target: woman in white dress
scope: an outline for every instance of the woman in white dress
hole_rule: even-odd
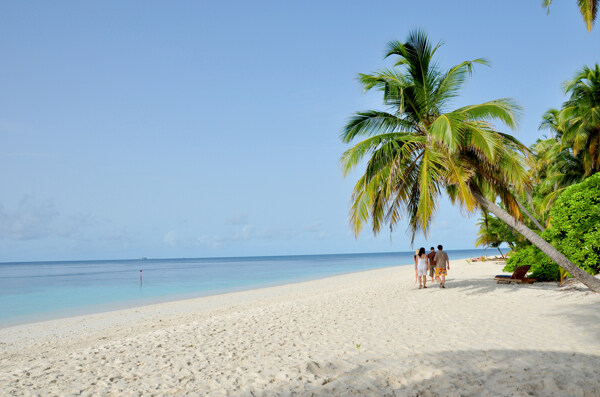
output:
[[[419,251],[418,248],[415,252],[415,254],[413,256],[415,268],[415,283],[417,282],[418,278],[418,273],[417,268],[418,262],[417,258],[418,258]]]
[[[419,289],[426,288],[427,274],[430,265],[429,260],[425,252],[425,248],[421,247],[418,252],[415,259],[415,269],[419,283]]]

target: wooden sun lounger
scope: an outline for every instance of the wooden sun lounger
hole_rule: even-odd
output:
[[[529,264],[524,266],[520,266],[516,268],[514,272],[511,276],[503,275],[499,275],[495,276],[494,280],[498,283],[513,283],[511,282],[520,283],[524,283],[531,284],[537,280],[532,278],[527,278],[526,275],[530,268]]]

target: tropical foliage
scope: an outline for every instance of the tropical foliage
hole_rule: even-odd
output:
[[[600,174],[596,174],[581,183],[567,188],[559,198],[551,211],[550,226],[544,233],[545,237],[554,243],[558,249],[577,263],[585,270],[592,274],[600,273]]]
[[[589,175],[595,175],[600,169],[599,160],[600,152],[600,69],[597,64],[593,68],[583,67],[573,78],[564,84],[565,92],[569,97],[560,109],[550,109],[544,114],[540,129],[550,131],[551,138],[537,141],[530,149],[532,154],[529,158],[529,168],[532,187],[531,199],[533,215],[550,227],[541,235],[586,271],[594,274],[600,271],[595,244],[598,233],[593,224],[583,222],[579,219],[570,218],[564,211],[559,212],[559,208],[565,208],[564,200],[568,200],[569,194],[563,198],[567,189],[584,181],[588,183]],[[555,280],[559,278],[560,271],[556,264],[538,249],[526,243],[520,243],[513,250],[513,257],[509,260],[507,270],[515,267],[517,263],[529,263],[538,278]],[[573,216],[583,216],[588,211],[594,210],[596,204],[590,199],[572,203],[568,210],[573,212]],[[556,233],[561,230],[566,230],[567,225],[576,234],[570,234],[571,238]],[[479,233],[486,233],[482,225]]]
[[[514,129],[520,108],[513,100],[505,98],[451,110],[451,103],[476,64],[488,64],[484,59],[468,60],[443,71],[432,59],[440,44],[432,45],[422,31],[413,31],[405,44],[397,41],[389,43],[387,57],[396,57],[395,67],[370,74],[360,74],[359,80],[366,90],[381,90],[386,110],[369,110],[356,113],[345,126],[341,138],[346,144],[357,138],[364,139],[345,152],[340,162],[346,175],[368,157],[365,174],[358,181],[353,192],[350,218],[354,232],[358,234],[366,222],[371,221],[374,234],[378,233],[384,224],[393,229],[405,214],[412,232],[422,231],[427,234],[440,195],[445,190],[453,201],[472,211],[476,209],[476,200],[472,192],[501,197],[508,211],[519,218],[520,212],[512,190],[528,187],[527,176],[521,154],[526,148],[514,138],[495,129],[491,121],[499,121]]]
[[[545,230],[542,236],[556,247],[569,258],[590,274],[600,273],[600,172],[580,183],[566,189],[556,202],[550,213],[551,222],[550,227]],[[557,280],[561,277],[558,265],[534,246],[530,245],[516,251],[507,262],[506,271],[512,271],[521,264],[531,264],[533,276],[541,280]]]
[[[600,3],[600,0],[577,0],[577,5],[583,18],[587,29],[589,33],[591,31],[596,18],[597,11]],[[553,0],[543,0],[542,5],[549,11],[549,7]]]
[[[575,75],[573,79],[565,83],[565,92],[571,96],[563,106],[561,113],[562,122],[560,126],[563,132],[561,139],[563,147],[571,147],[575,156],[580,156],[587,177],[600,170],[600,67],[597,63],[594,68],[585,67]]]
[[[518,266],[526,264],[531,266],[531,277],[539,281],[554,281],[559,280],[560,277],[558,264],[551,259],[539,249],[533,245],[528,245],[516,251],[507,259],[507,263],[503,270],[507,272],[513,272]]]
[[[597,63],[593,68],[584,67],[570,80],[564,83],[565,94],[569,95],[569,99],[564,103],[561,109],[550,109],[544,114],[540,129],[550,131],[552,138],[544,140],[540,140],[530,148],[533,154],[530,158],[530,172],[536,200],[535,212],[547,222],[548,218],[548,212],[554,202],[567,187],[583,181],[587,177],[600,171],[600,68]]]
[[[533,200],[533,209],[537,216],[547,225],[548,219],[549,211],[555,201],[566,188],[574,184],[581,182],[585,179],[585,173],[580,156],[574,155],[572,149],[567,146],[563,146],[562,142],[558,139],[554,138],[553,139],[539,140],[531,147],[532,155],[530,158],[531,165],[530,169],[533,187],[532,202]]]
[[[491,213],[513,228],[561,266],[593,290],[600,292],[600,281],[583,271],[522,222],[522,212],[540,229],[544,228],[523,202],[530,195],[533,178],[525,160],[528,149],[512,136],[499,131],[493,123],[498,122],[515,129],[519,107],[512,99],[504,98],[453,109],[451,105],[475,65],[488,63],[481,58],[463,62],[447,69],[440,68],[433,58],[441,43],[432,45],[424,32],[418,30],[410,33],[406,42],[390,41],[386,57],[394,58],[395,66],[358,77],[365,90],[377,90],[382,93],[384,110],[369,110],[355,113],[344,127],[341,138],[344,143],[360,140],[342,155],[341,164],[345,175],[360,165],[366,164],[364,173],[356,184],[351,198],[350,221],[356,236],[370,220],[374,235],[386,224],[392,231],[402,218],[406,218],[413,238],[418,230],[427,235],[440,197],[444,191],[452,200],[470,212],[480,209],[486,214]],[[571,94],[571,101],[560,113],[569,124],[557,124],[562,130],[561,141],[579,141],[591,135],[595,113],[585,112],[582,106],[591,100],[579,83],[586,84],[590,78],[587,74],[565,87]],[[595,158],[591,155],[589,165],[594,168]],[[582,156],[577,152],[573,149],[573,155]],[[498,199],[503,207],[495,204]]]
[[[483,213],[480,218],[479,222],[477,224],[479,227],[478,237],[474,244],[477,246],[486,246],[496,248],[504,258],[504,254],[499,247],[504,243],[508,244],[512,249],[516,248],[516,244],[520,240],[520,236],[513,231],[509,226],[497,218],[486,213]]]

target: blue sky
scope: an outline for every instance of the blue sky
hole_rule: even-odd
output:
[[[598,29],[587,34],[574,0],[556,0],[548,16],[538,1],[439,1],[413,2],[387,1],[154,2],[150,1],[56,2],[4,2],[0,4],[0,88],[0,187],[0,261],[229,256],[402,251],[411,249],[404,223],[394,233],[384,232],[376,238],[366,229],[356,240],[347,224],[348,200],[359,171],[344,179],[337,161],[346,147],[338,139],[344,121],[355,111],[381,107],[378,94],[363,94],[355,76],[390,64],[382,59],[387,41],[405,39],[412,28],[423,28],[432,40],[446,43],[438,52],[440,65],[446,67],[468,59],[487,57],[493,67],[478,67],[455,106],[512,96],[525,108],[516,136],[528,145],[542,135],[537,129],[543,111],[562,104],[561,84],[584,65],[596,64],[600,40]],[[417,236],[415,246],[443,243],[449,249],[473,248],[477,216],[468,216],[446,202],[442,202],[430,237]]]

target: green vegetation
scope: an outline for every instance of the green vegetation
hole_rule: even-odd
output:
[[[592,274],[600,273],[600,174],[597,173],[583,182],[566,189],[557,201],[551,212],[550,227],[543,233],[559,250],[569,257],[582,268]]]
[[[346,143],[362,139],[342,155],[341,163],[345,176],[366,159],[365,171],[356,184],[351,198],[350,221],[356,236],[370,220],[374,235],[386,224],[392,231],[403,216],[407,217],[413,240],[417,230],[427,234],[441,194],[444,190],[453,202],[472,212],[479,209],[484,213],[487,227],[493,221],[486,217],[491,213],[524,237],[592,290],[600,293],[600,281],[583,271],[527,226],[533,224],[538,230],[544,230],[535,208],[541,194],[531,197],[532,188],[537,179],[545,178],[551,168],[547,166],[536,169],[527,159],[529,150],[511,135],[498,131],[492,122],[499,122],[514,129],[520,108],[512,99],[504,98],[451,110],[451,103],[476,64],[488,64],[483,58],[466,61],[444,70],[434,60],[435,53],[441,44],[432,45],[424,32],[416,30],[410,33],[406,42],[393,41],[388,44],[387,56],[396,58],[395,67],[370,74],[359,74],[359,80],[366,90],[376,89],[382,93],[385,110],[369,110],[355,113],[344,128],[340,138]],[[596,77],[585,68],[565,89],[572,97],[556,116],[562,118],[555,124],[562,132],[555,142],[581,142],[592,135],[597,109],[587,110],[594,99],[589,97],[590,91],[579,86]],[[570,153],[586,167],[596,167],[595,151],[587,157],[583,146],[573,147]],[[491,235],[485,244],[495,244],[505,240],[505,235]]]
[[[583,67],[572,79],[564,84],[565,92],[569,97],[560,110],[551,109],[545,113],[540,129],[548,130],[552,135],[551,139],[539,140],[530,148],[532,153],[529,159],[529,164],[532,192],[529,197],[521,196],[521,202],[527,204],[533,212],[533,216],[539,219],[549,228],[540,235],[586,272],[593,274],[600,272],[600,256],[598,246],[600,242],[598,227],[600,206],[597,174],[600,169],[600,68],[596,64],[593,68]],[[565,274],[554,261],[526,241],[510,245],[514,253],[507,263],[506,271],[511,271],[519,264],[531,264],[534,277],[543,280],[560,280]],[[483,224],[480,224],[480,235],[488,234]],[[496,225],[498,221],[491,217],[487,219],[488,224]]]
[[[346,144],[359,137],[363,139],[344,153],[341,162],[345,175],[367,159],[365,172],[355,185],[351,200],[350,220],[355,233],[359,233],[366,222],[371,221],[373,233],[377,234],[386,223],[392,231],[403,215],[407,216],[413,239],[418,230],[427,235],[440,196],[444,190],[453,202],[472,212],[479,208],[486,214],[491,213],[513,228],[591,289],[600,292],[600,281],[580,269],[521,221],[523,212],[538,228],[543,229],[541,224],[519,200],[529,195],[532,179],[525,163],[526,148],[512,136],[498,131],[491,122],[498,121],[511,128],[515,128],[519,107],[513,100],[505,98],[449,110],[450,103],[456,96],[475,64],[488,64],[484,59],[465,61],[446,70],[439,68],[433,57],[441,43],[432,46],[424,32],[416,30],[410,33],[406,43],[389,42],[387,57],[396,57],[395,67],[370,74],[361,74],[358,78],[366,90],[376,89],[382,92],[385,110],[369,110],[356,113],[344,127],[341,137]],[[584,123],[572,118],[569,127],[583,129]],[[571,111],[572,117],[582,117],[582,112]],[[494,204],[499,199],[503,207]]]
[[[420,230],[427,232],[440,195],[445,188],[451,199],[472,212],[476,206],[475,193],[480,195],[494,193],[506,199],[508,210],[514,214],[520,213],[517,203],[508,185],[523,187],[528,183],[521,152],[527,149],[512,136],[498,132],[490,122],[498,120],[515,129],[517,115],[520,109],[513,100],[506,98],[449,110],[450,101],[456,97],[475,64],[488,64],[483,58],[463,62],[446,70],[438,68],[433,58],[440,44],[432,46],[424,32],[415,31],[410,34],[406,43],[389,42],[387,57],[397,57],[396,67],[371,74],[360,74],[359,80],[367,90],[376,89],[381,90],[387,111],[371,110],[356,113],[345,126],[341,138],[346,144],[359,137],[366,138],[345,152],[341,160],[345,175],[369,156],[365,172],[354,187],[350,217],[356,235],[365,223],[371,219],[374,234],[378,233],[385,222],[393,229],[405,211],[413,234]]]
[[[519,238],[517,234],[505,223],[495,217],[483,212],[478,223],[479,228],[478,237],[475,243],[476,246],[487,246],[497,248],[503,258],[504,255],[500,248],[500,244],[507,243],[512,248],[514,249]]]
[[[551,259],[535,246],[531,245],[528,245],[516,251],[507,259],[507,264],[502,271],[512,272],[520,265],[530,265],[531,277],[535,278],[539,281],[555,281],[559,279],[559,266]]]
[[[561,140],[564,147],[571,147],[574,155],[579,157],[583,165],[586,177],[600,170],[600,67],[597,63],[594,68],[583,67],[572,80],[565,82],[565,93],[570,94],[570,98],[563,106],[561,111],[562,119],[561,129],[564,131]]]
[[[596,18],[597,11],[600,3],[600,0],[577,0],[577,5],[583,18],[587,29],[589,33],[591,31]],[[542,5],[546,7],[549,13],[549,7],[553,0],[543,0]]]
[[[588,273],[593,274],[600,272],[600,172],[582,182],[567,188],[557,201],[550,213],[551,223],[542,235],[549,242]],[[544,281],[561,280],[561,271],[557,264],[533,245],[529,245],[518,249],[508,260],[504,271],[512,271],[521,264],[529,264],[534,277]]]

